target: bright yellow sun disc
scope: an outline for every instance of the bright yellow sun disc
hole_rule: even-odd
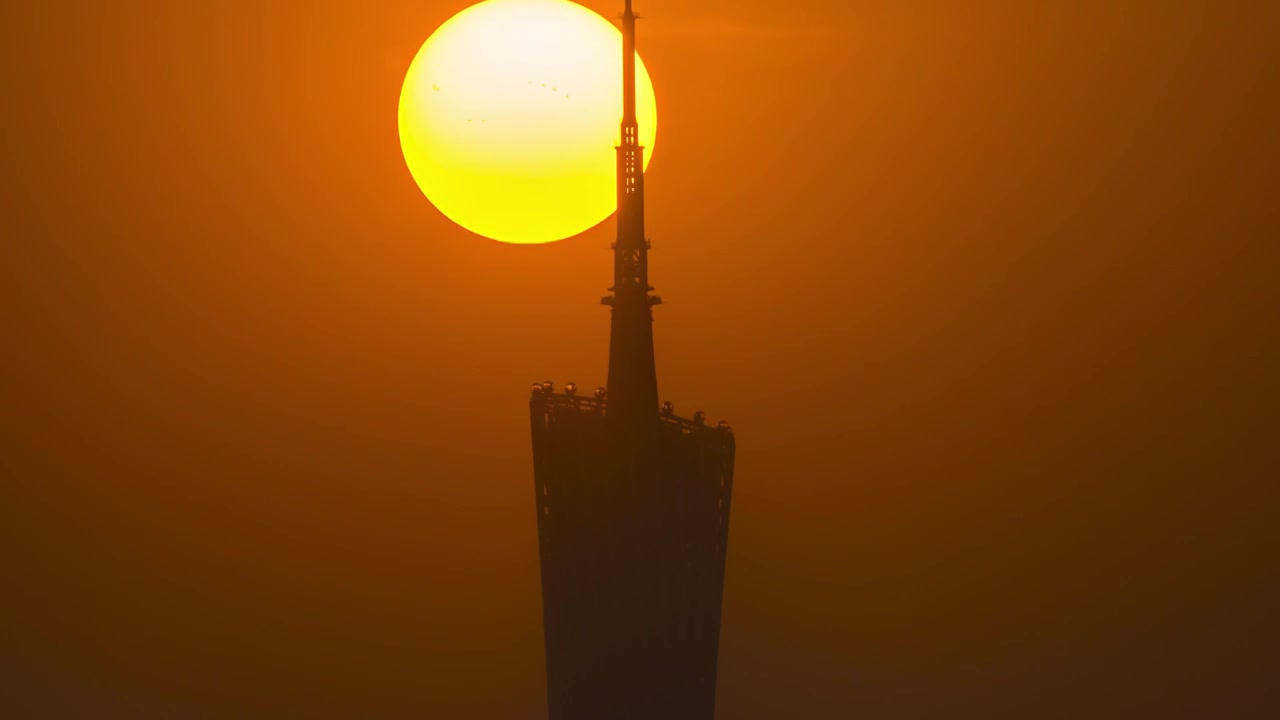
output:
[[[512,243],[546,243],[575,235],[605,220],[616,208],[616,161],[622,94],[622,38],[620,30],[594,11],[566,0],[487,0],[457,13],[428,38],[408,69],[399,102],[399,133],[404,156],[416,183],[439,211],[462,227],[485,237]],[[636,54],[637,119],[646,168],[653,151],[656,129],[656,104],[649,74]]]

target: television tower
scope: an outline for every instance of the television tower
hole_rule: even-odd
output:
[[[727,423],[707,424],[701,411],[686,419],[676,415],[672,403],[658,401],[651,309],[661,300],[650,292],[644,220],[643,148],[639,144],[635,106],[635,17],[627,0],[623,20],[623,85],[621,139],[617,149],[617,225],[612,293],[601,301],[612,309],[607,385],[580,396],[576,384],[566,383],[560,393],[550,381],[533,384],[530,413],[545,636],[549,720],[713,720],[717,657],[736,439]]]

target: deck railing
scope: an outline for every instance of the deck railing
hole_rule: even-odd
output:
[[[607,414],[607,396],[599,397],[595,394],[584,395],[575,393],[548,391],[540,388],[532,394],[531,402],[542,404],[544,411],[550,413],[560,410],[570,410],[587,413]],[[685,433],[710,431],[732,433],[732,427],[724,420],[714,424],[707,424],[701,417],[701,413],[695,413],[695,418],[686,418],[675,415],[665,404],[656,409],[655,417],[663,423],[677,427]]]

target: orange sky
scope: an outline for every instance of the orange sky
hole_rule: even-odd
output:
[[[663,133],[646,184],[661,396],[733,423],[739,441],[717,699],[720,718],[1238,717],[1275,699],[1275,563],[1277,302],[1277,4],[1269,3],[638,1],[640,45],[657,89]],[[5,211],[0,221],[3,325],[2,475],[7,580],[0,611],[0,716],[543,718],[546,709],[526,397],[530,380],[604,381],[612,222],[554,246],[501,246],[454,227],[424,200],[401,159],[395,112],[403,73],[426,35],[466,2],[35,3],[3,10]],[[612,17],[614,3],[586,3]]]

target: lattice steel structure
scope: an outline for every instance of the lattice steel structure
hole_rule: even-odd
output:
[[[701,411],[688,420],[676,416],[670,403],[658,403],[651,308],[662,301],[650,293],[644,220],[643,148],[638,144],[634,84],[635,17],[627,0],[623,20],[623,118],[617,156],[618,205],[613,287],[602,302],[612,308],[608,384],[586,397],[570,382],[558,394],[551,382],[534,383],[530,409],[546,642],[549,716],[551,720],[713,720],[716,670],[735,445],[734,434],[726,422],[708,426]]]

